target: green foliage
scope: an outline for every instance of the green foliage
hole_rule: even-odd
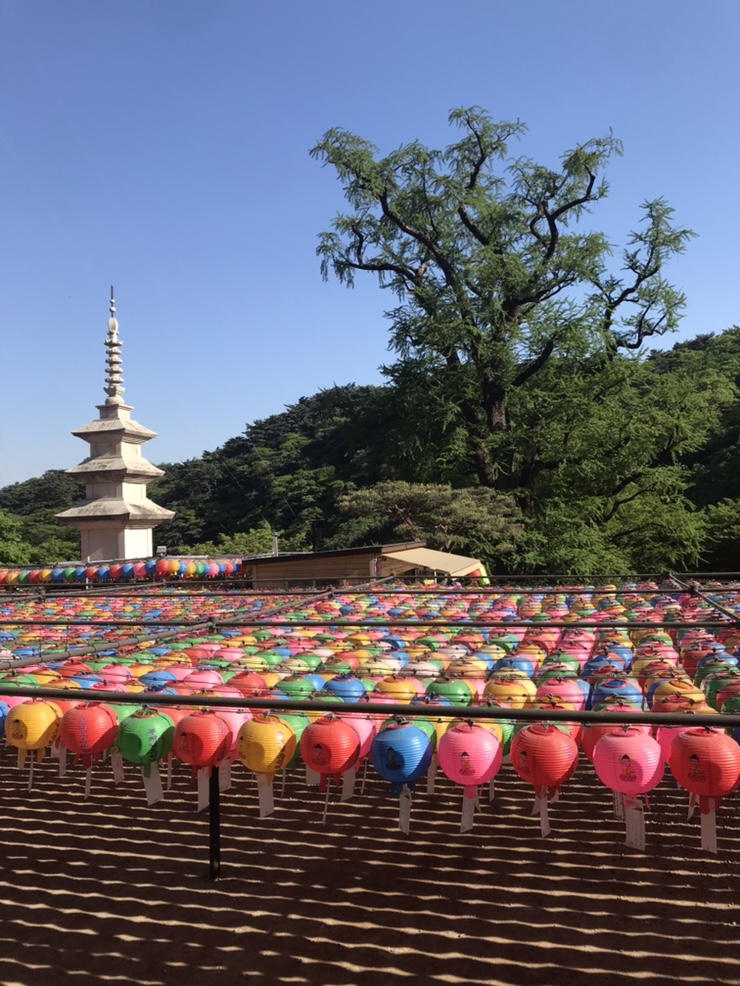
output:
[[[84,487],[76,480],[61,470],[49,470],[39,477],[16,483],[0,489],[0,509],[17,515],[29,516],[41,511],[59,512],[70,507],[84,497]]]
[[[533,430],[529,410],[537,403],[523,393],[539,385],[551,360],[597,358],[604,364],[622,350],[639,349],[645,339],[674,329],[685,300],[662,276],[665,264],[684,248],[692,233],[673,224],[672,211],[661,198],[642,204],[641,218],[616,263],[607,237],[584,227],[587,214],[609,191],[603,174],[612,155],[621,153],[620,143],[609,133],[566,152],[554,168],[509,155],[509,143],[526,131],[520,121],[497,123],[480,107],[453,110],[449,122],[463,132],[460,140],[440,151],[412,142],[382,158],[367,140],[340,129],[329,130],[311,153],[335,169],[351,211],[336,217],[330,230],[320,234],[318,251],[324,278],[331,272],[343,283],[352,285],[358,272],[370,273],[399,300],[391,313],[391,345],[400,359],[385,370],[412,416],[400,434],[413,461],[427,471],[439,467],[442,478],[511,491],[524,487],[535,462],[522,440]]]
[[[11,565],[24,565],[29,563],[30,559],[29,547],[23,541],[21,535],[21,520],[0,510],[0,564]]]
[[[711,571],[734,572],[738,570],[738,560],[740,556],[740,500],[723,500],[704,509],[705,531],[705,538],[703,554],[703,569]]]
[[[386,541],[425,541],[429,547],[454,553],[462,553],[480,558],[490,569],[511,567],[517,561],[517,543],[523,543],[524,525],[521,514],[512,498],[485,488],[454,489],[450,486],[389,481],[337,498],[337,508],[349,517],[372,519],[377,532]]]

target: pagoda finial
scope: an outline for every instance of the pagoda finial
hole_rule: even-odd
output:
[[[110,314],[108,321],[108,335],[105,343],[107,352],[106,364],[107,370],[104,390],[107,395],[105,404],[112,405],[124,405],[123,394],[124,392],[120,353],[121,344],[118,335],[118,323],[115,315],[116,311],[113,286],[111,286],[111,294],[109,310]]]

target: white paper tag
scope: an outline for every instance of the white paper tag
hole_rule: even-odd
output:
[[[219,791],[224,792],[232,789],[231,761],[227,759],[219,763],[218,770]]]
[[[426,776],[427,783],[426,786],[426,793],[429,795],[434,795],[435,791],[435,784],[438,767],[437,761],[432,760],[428,769]]]
[[[709,812],[705,814],[701,813],[701,848],[714,854],[718,853],[716,821],[716,800],[710,797],[709,802]]]
[[[92,770],[89,766],[85,771],[84,799],[84,800],[88,800],[91,792]]]
[[[344,802],[352,798],[354,794],[357,771],[355,765],[346,771],[342,776],[342,783],[340,801]]]
[[[49,748],[49,754],[52,759],[58,759],[60,755],[61,745],[56,738]]]
[[[204,810],[210,804],[210,793],[209,789],[210,785],[209,769],[205,767],[200,767],[197,772],[197,793],[198,797],[197,812]]]
[[[639,801],[632,798],[625,798],[624,803],[624,813],[626,832],[626,845],[641,851],[645,851],[645,825],[644,812]]]
[[[613,796],[614,808],[614,817],[619,820],[625,820],[624,807],[624,797],[622,793],[615,791]]]
[[[142,777],[148,805],[152,805],[162,800],[164,796],[158,764],[154,762],[151,766],[150,776],[145,775],[142,767]]]
[[[274,812],[274,804],[273,781],[263,774],[256,774],[257,780],[259,803],[259,817],[266,817]]]
[[[541,797],[539,800],[540,824],[541,834],[544,838],[550,835],[551,831],[548,808],[548,801],[546,797]]]
[[[464,795],[463,798],[460,831],[462,833],[469,831],[473,828],[474,822],[474,816],[477,802],[477,798],[469,798]]]
[[[321,780],[321,775],[317,772],[306,766],[305,770],[305,774],[306,784],[309,786],[315,787],[319,785]]]
[[[399,800],[399,830],[405,834],[409,834],[410,830],[410,819],[412,796],[408,786],[404,784],[401,793]]]
[[[59,777],[65,777],[67,770],[67,754],[68,752],[66,747],[60,746],[58,749]]]
[[[120,752],[117,748],[112,748],[110,758],[114,784],[123,783],[125,779],[122,754]]]

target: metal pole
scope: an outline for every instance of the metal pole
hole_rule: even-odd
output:
[[[220,797],[219,774],[217,767],[212,767],[209,780],[209,879],[214,882],[219,878],[220,872]]]

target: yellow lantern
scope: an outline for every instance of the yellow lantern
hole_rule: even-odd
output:
[[[36,751],[36,758],[39,762],[43,757],[44,751],[56,738],[62,716],[61,710],[54,703],[41,699],[30,699],[12,707],[6,716],[6,741],[20,751],[19,761],[24,763],[27,751]]]
[[[296,741],[294,732],[283,720],[270,713],[264,713],[246,721],[240,728],[237,738],[236,751],[238,759],[250,770],[259,775],[264,775],[271,781],[275,773],[290,762],[296,750]]]

